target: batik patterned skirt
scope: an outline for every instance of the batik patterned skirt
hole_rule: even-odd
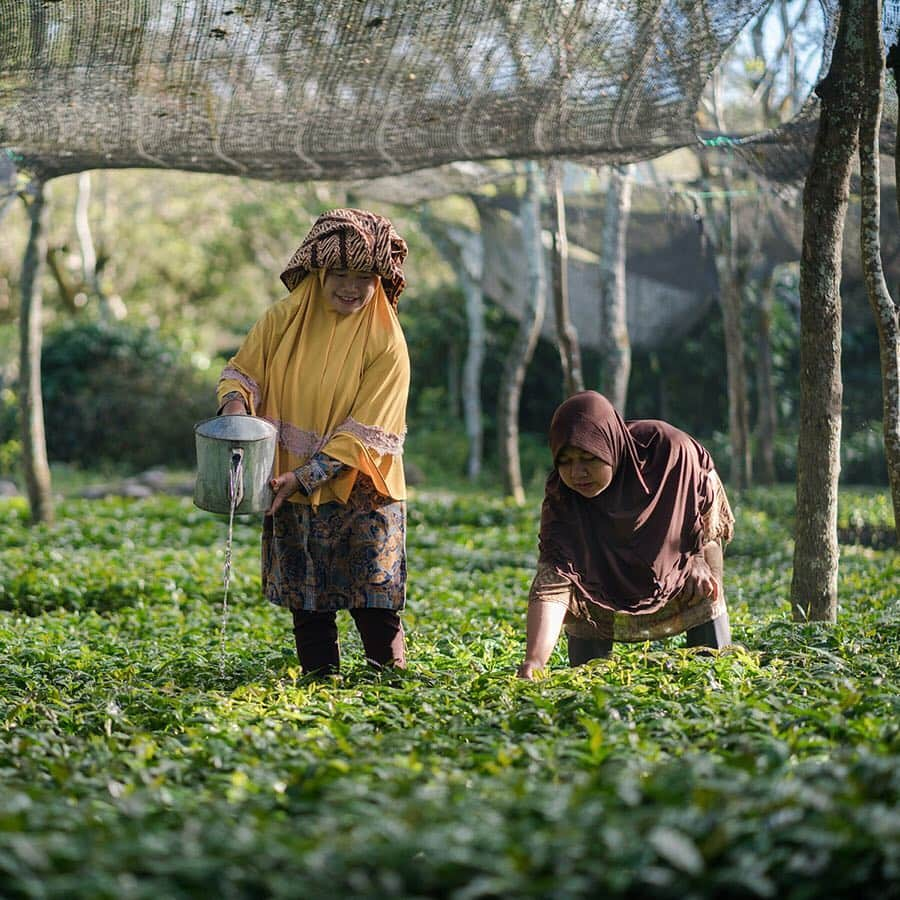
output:
[[[686,598],[679,592],[656,612],[644,614],[614,613],[586,600],[572,588],[572,583],[558,575],[551,566],[539,562],[528,602],[548,602],[565,604],[567,608],[564,624],[566,633],[576,637],[631,642],[659,639],[678,634],[717,618],[726,612],[724,589],[719,575],[719,594],[715,600],[705,599],[698,601]],[[733,537],[734,517],[723,485],[714,470],[707,476],[714,480],[714,503],[702,520],[702,543],[718,542],[722,547]]]
[[[265,517],[262,538],[262,584],[265,597],[271,602],[294,610],[324,611],[371,607],[400,610],[405,606],[406,568],[405,535],[406,503],[381,496],[368,477],[359,474],[346,504],[330,501],[313,510],[309,505],[287,502],[274,515]]]

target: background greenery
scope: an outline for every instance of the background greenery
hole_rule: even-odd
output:
[[[72,306],[49,275],[45,282],[45,400],[50,458],[87,468],[102,466],[133,472],[152,465],[191,466],[191,426],[214,410],[213,385],[222,365],[263,309],[283,294],[278,274],[317,213],[332,206],[367,202],[344,187],[330,185],[296,186],[176,172],[94,172],[91,217],[102,266],[101,283],[111,314],[101,323],[98,299],[86,292]],[[466,447],[461,418],[460,379],[467,337],[461,292],[455,274],[428,239],[428,226],[438,220],[468,226],[476,221],[468,200],[453,198],[414,207],[375,205],[392,218],[409,243],[408,284],[400,306],[413,364],[408,450],[419,471],[436,483],[460,478],[465,470]],[[696,434],[713,452],[721,471],[729,470],[724,352],[720,317],[714,308],[685,340],[634,356],[628,410],[631,417],[662,417]],[[887,484],[881,437],[880,379],[875,325],[864,299],[846,297],[843,371],[845,403],[843,479],[847,484]],[[0,257],[0,476],[18,480],[19,437],[16,415],[18,280],[27,227],[19,205],[6,215]],[[778,477],[790,482],[795,472],[798,351],[798,299],[795,267],[780,268],[773,324],[775,377],[780,419],[777,459]],[[528,372],[522,397],[523,466],[526,483],[540,484],[547,464],[543,436],[553,410],[563,397],[557,347],[542,339]],[[501,370],[517,324],[497,306],[488,304],[487,343],[482,387],[486,435],[485,485],[495,483],[495,413]],[[62,178],[51,184],[50,246],[70,280],[77,281],[80,264],[72,219],[77,178]],[[751,406],[755,411],[754,308],[748,303],[746,324]],[[588,386],[601,385],[602,359],[587,348],[583,364]]]

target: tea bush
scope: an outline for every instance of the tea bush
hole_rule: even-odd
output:
[[[91,469],[111,461],[134,471],[158,465],[194,465],[193,424],[215,413],[215,372],[200,372],[184,359],[177,347],[162,340],[156,332],[146,328],[86,321],[71,323],[48,334],[43,350],[42,373],[48,452],[52,460],[77,463]]]
[[[536,551],[537,498],[522,510],[498,498],[438,492],[410,500],[408,633],[410,670],[380,674],[363,664],[357,634],[341,620],[345,674],[326,683],[302,678],[298,670],[286,613],[259,600],[258,527],[252,520],[238,523],[225,656],[220,650],[224,522],[181,499],[67,501],[55,527],[27,530],[22,501],[0,501],[0,875],[0,896],[53,898],[300,897],[788,897],[900,896],[900,603],[898,554],[848,543],[842,550],[839,622],[834,626],[792,624],[789,609],[792,498],[787,493],[756,490],[735,498],[740,528],[725,563],[735,647],[711,656],[684,647],[683,639],[616,647],[613,657],[571,671],[560,643],[545,679],[520,683],[513,675],[524,645],[524,606]],[[842,516],[881,519],[884,495],[842,495]]]

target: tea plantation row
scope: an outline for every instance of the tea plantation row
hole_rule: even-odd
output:
[[[21,502],[0,502],[0,897],[336,897],[780,897],[900,896],[900,564],[896,550],[843,546],[838,626],[794,625],[789,614],[792,500],[786,490],[754,491],[735,499],[739,533],[727,556],[726,585],[737,647],[710,657],[685,649],[681,640],[617,647],[611,659],[569,671],[559,646],[549,677],[528,684],[513,678],[523,648],[524,605],[535,555],[538,500],[521,511],[498,498],[443,494],[421,495],[410,502],[409,671],[380,675],[363,664],[358,639],[343,621],[344,675],[328,683],[302,679],[298,671],[286,613],[258,600],[258,529],[252,522],[237,525],[225,659],[219,652],[225,524],[179,499],[67,501],[54,528],[27,529]],[[842,527],[890,527],[888,498],[859,492],[842,496]]]

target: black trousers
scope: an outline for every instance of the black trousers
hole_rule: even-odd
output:
[[[727,611],[720,616],[706,623],[687,630],[686,634],[688,647],[709,647],[717,650],[731,643],[730,625]],[[576,667],[593,659],[608,657],[612,649],[613,640],[583,638],[567,635],[569,664]]]
[[[304,674],[337,674],[340,669],[340,652],[335,612],[318,612],[302,610],[292,611],[297,654]],[[367,659],[379,666],[391,666],[405,669],[405,644],[402,623],[398,612],[390,609],[372,608],[349,609],[362,640]]]

